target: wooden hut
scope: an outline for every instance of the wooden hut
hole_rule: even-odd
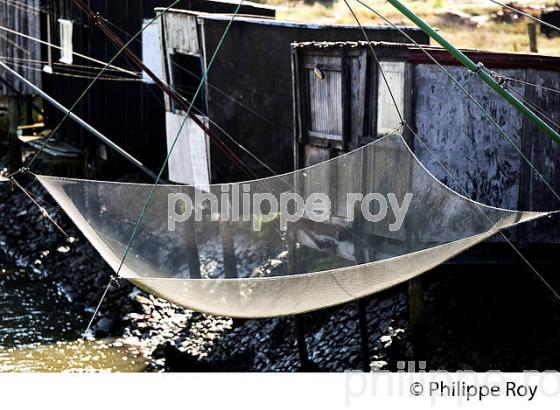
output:
[[[402,44],[374,42],[373,46],[397,103],[407,122],[426,145],[426,150],[406,128],[404,134],[418,159],[438,178],[458,192],[465,190],[472,199],[495,206],[512,209],[549,210],[557,206],[557,201],[549,190],[533,173],[518,151],[494,126],[447,75],[418,47]],[[292,44],[293,82],[296,91],[294,148],[295,162],[298,167],[310,166],[367,143],[398,128],[400,120],[380,73],[380,68],[373,58],[370,47],[366,42],[310,42]],[[540,132],[511,106],[442,49],[432,47],[427,49],[497,121],[517,146],[540,171],[555,190],[560,190],[560,147]],[[514,94],[548,115],[552,125],[559,122],[558,106],[560,95],[547,89],[560,89],[560,58],[518,53],[501,53],[464,50],[469,57],[495,73]],[[520,226],[512,233],[512,239],[525,245],[559,243],[560,239],[560,226],[544,222]],[[437,161],[442,163],[457,179],[450,178]],[[310,74],[314,70],[322,70],[323,78]]]
[[[212,132],[224,139],[247,166],[254,170],[257,176],[269,176],[271,172],[226,137],[225,132],[249,150],[276,173],[282,173],[293,169],[293,119],[292,115],[293,93],[291,82],[290,43],[295,41],[322,40],[357,40],[363,35],[357,26],[305,24],[262,18],[241,16],[236,18],[207,76],[203,90],[196,101],[194,109],[209,125]],[[183,10],[173,10],[162,18],[162,44],[165,80],[190,100],[230,19],[230,15],[199,13]],[[189,118],[182,132],[190,136],[181,139],[170,160],[170,179],[177,182],[206,184],[210,181],[217,182],[247,179],[221,151],[208,144],[204,134]],[[176,136],[185,114],[167,99],[167,137],[169,144]],[[365,29],[372,39],[387,41],[396,40],[401,35],[395,30],[387,27],[369,26]],[[416,28],[404,28],[419,43],[428,43],[428,37]]]

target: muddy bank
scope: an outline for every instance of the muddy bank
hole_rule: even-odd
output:
[[[560,369],[560,309],[558,304],[524,267],[497,265],[483,269],[479,267],[463,269],[447,266],[425,275],[427,332],[429,346],[428,369],[461,369],[489,370]],[[111,289],[95,321],[94,333],[97,338],[112,337],[124,345],[136,349],[149,359],[149,371],[171,370],[194,371],[297,371],[300,367],[292,318],[242,321],[202,314],[178,307],[141,291],[122,280],[119,287]],[[19,190],[14,190],[8,183],[1,183],[0,191],[0,244],[10,258],[21,267],[31,268],[37,277],[55,281],[70,300],[90,312],[97,303],[110,277],[111,270],[59,209],[43,204],[50,214],[72,239],[66,239]],[[304,315],[309,356],[318,370],[339,371],[362,368],[357,303]],[[411,338],[408,321],[406,287],[399,286],[368,299],[368,323],[371,358],[375,369],[396,369],[398,361],[412,360]],[[30,192],[48,202],[52,201],[30,176],[19,180]]]

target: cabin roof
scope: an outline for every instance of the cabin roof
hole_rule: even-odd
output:
[[[486,66],[494,68],[526,68],[547,69],[556,71],[560,71],[560,57],[543,55],[531,53],[489,51],[473,49],[460,49],[475,62],[481,62]],[[406,57],[407,61],[418,64],[433,64],[433,62],[417,45],[402,43],[373,41],[369,43],[377,49],[382,48],[398,50],[402,50],[402,56]],[[290,44],[293,49],[308,49],[313,50],[344,48],[350,49],[369,48],[368,42],[364,41],[345,41],[343,42],[299,42]],[[422,46],[440,63],[446,65],[460,65],[460,63],[443,48],[439,46]]]
[[[312,29],[318,30],[323,29],[354,29],[359,27],[357,25],[339,24],[329,24],[307,23],[285,20],[279,20],[273,17],[246,15],[238,15],[235,19],[236,22],[244,22],[252,24],[273,26],[280,27],[286,27]],[[180,9],[169,9],[166,13],[185,14],[194,15],[205,20],[228,21],[232,18],[230,13],[211,13],[188,10]],[[384,25],[362,25],[366,29],[396,31],[394,28]],[[399,26],[399,28],[409,31],[420,31],[420,29],[410,26]],[[166,8],[156,8],[155,10],[161,12]],[[261,4],[255,3],[258,8]]]

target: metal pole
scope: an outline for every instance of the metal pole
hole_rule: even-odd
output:
[[[398,0],[386,0],[415,24],[428,35],[443,47],[459,61],[501,96],[537,127],[546,133],[551,139],[560,144],[560,134],[552,128],[519,100],[502,87],[484,68],[481,64],[477,64],[454,46],[411,10]]]
[[[151,177],[155,179],[157,175],[145,166],[138,160],[98,131],[49,95],[1,61],[0,62],[0,67],[4,69],[26,84],[28,86],[34,90],[42,97],[62,112],[87,130],[104,143],[109,146],[138,168]]]

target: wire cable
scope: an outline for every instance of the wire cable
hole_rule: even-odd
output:
[[[43,217],[47,218],[56,228],[60,232],[64,235],[68,242],[71,237],[64,231],[64,230],[51,216],[48,211],[39,204],[28,191],[23,188],[17,181],[14,177],[9,177],[12,184],[22,191],[33,203],[40,211]]]
[[[25,49],[20,45],[8,38],[6,34],[0,33],[0,38],[4,39],[4,41],[5,41],[13,46],[17,49],[24,53],[24,54],[31,55],[31,53],[30,51]]]
[[[522,84],[531,86],[533,87],[560,94],[560,90],[540,85],[523,80],[510,77],[504,75],[493,71],[489,70],[494,76],[496,78],[500,79],[504,79],[508,81]]]
[[[97,77],[86,72],[85,74],[83,71],[71,69],[70,65],[66,71],[63,67],[58,67],[63,71],[57,71],[53,70],[49,75],[59,76],[63,77],[74,78],[90,79],[94,79]],[[143,80],[136,78],[122,77],[116,76],[105,75],[99,77],[99,80],[108,81],[131,82],[139,82]],[[36,72],[45,72],[42,68],[28,66],[24,69]],[[4,60],[7,64],[11,60],[0,56],[0,61]],[[16,62],[11,61],[11,64],[15,66],[21,66]]]
[[[0,25],[0,30],[25,38],[29,39],[38,43],[49,46],[55,48],[59,50],[63,50],[63,48],[54,44],[41,40],[31,36],[6,27]],[[73,55],[89,61],[94,62],[103,66],[107,65],[107,63],[77,52],[73,51]],[[126,73],[130,75],[136,76],[138,73],[110,64],[115,60],[113,58],[107,67],[109,67],[121,72]]]
[[[531,101],[523,95],[514,89],[513,88],[509,90],[516,95],[519,98],[523,100],[525,104],[526,104],[535,111],[539,114],[551,124],[559,128],[560,128],[560,125],[546,113],[543,111],[541,107],[537,106],[537,104]]]

